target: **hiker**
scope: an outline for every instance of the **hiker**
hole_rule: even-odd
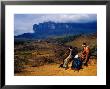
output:
[[[68,64],[71,58],[72,59],[75,55],[75,48],[73,49],[71,45],[69,48],[70,52],[68,57],[64,60],[63,67],[63,68],[68,69]]]
[[[85,66],[88,66],[88,62],[91,55],[89,45],[88,47],[86,43],[83,43],[82,48],[83,46],[82,56],[82,60]]]

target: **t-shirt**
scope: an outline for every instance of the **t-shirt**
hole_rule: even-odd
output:
[[[75,56],[74,58],[78,58],[78,54],[76,55]]]

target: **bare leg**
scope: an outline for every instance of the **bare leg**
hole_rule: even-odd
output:
[[[88,66],[88,62],[90,57],[90,55],[87,55],[87,59],[85,61],[84,65],[87,66]]]

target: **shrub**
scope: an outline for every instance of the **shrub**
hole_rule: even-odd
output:
[[[17,73],[22,72],[25,67],[25,65],[29,63],[30,62],[26,59],[24,58],[26,57],[20,57],[22,56],[18,57],[20,56],[15,56],[14,65],[14,72]]]

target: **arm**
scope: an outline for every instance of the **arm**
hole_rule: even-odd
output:
[[[83,47],[82,55],[84,55],[86,52]]]
[[[89,52],[90,54],[90,50],[87,46],[86,51],[86,60],[88,60]]]
[[[68,49],[65,53],[65,54],[69,53],[69,51]]]
[[[86,50],[85,52],[84,48],[81,54],[81,55],[83,58],[86,54]]]

